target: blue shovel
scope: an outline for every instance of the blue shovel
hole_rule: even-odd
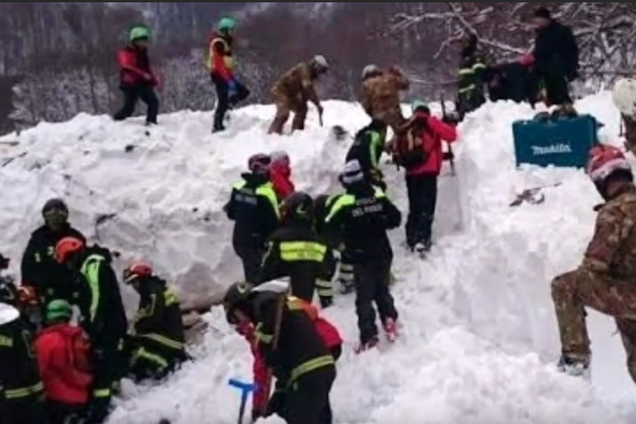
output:
[[[237,424],[243,424],[243,420],[246,406],[249,395],[254,391],[256,387],[253,383],[248,383],[235,379],[230,379],[228,382],[229,385],[236,388],[241,391],[241,399],[239,413],[238,417]]]

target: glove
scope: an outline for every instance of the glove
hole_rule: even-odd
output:
[[[281,390],[279,391],[275,391],[269,400],[267,406],[266,411],[264,417],[268,417],[274,414],[276,414],[282,417],[284,416],[285,396],[285,392]]]

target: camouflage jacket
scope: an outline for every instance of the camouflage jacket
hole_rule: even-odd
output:
[[[273,94],[283,95],[289,97],[299,97],[317,103],[318,99],[315,91],[314,84],[318,77],[307,62],[301,62],[284,73],[274,84],[272,90]]]
[[[400,73],[391,69],[378,76],[369,78],[363,81],[360,92],[359,100],[366,113],[374,119],[381,115],[383,111],[390,109],[400,104],[400,92],[409,89],[409,81]]]
[[[617,196],[610,200],[599,209],[594,234],[586,250],[580,269],[585,272],[603,274],[608,277],[625,281],[636,281],[636,187],[629,185],[620,192]]]

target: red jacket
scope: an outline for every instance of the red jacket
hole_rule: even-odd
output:
[[[291,179],[291,169],[288,163],[284,161],[273,161],[270,166],[270,180],[280,202],[295,192],[295,186]]]
[[[248,341],[254,359],[253,364],[253,381],[257,387],[264,387],[267,377],[267,367],[257,348],[256,336],[254,327],[248,323],[238,328],[239,333]],[[319,316],[316,307],[308,303],[301,300],[306,311],[311,318],[314,319],[317,330],[320,334],[328,348],[331,349],[342,344],[343,341],[336,327],[332,325],[329,321]],[[253,410],[260,410],[269,400],[269,394],[257,389],[253,394]]]
[[[45,388],[45,392],[48,399],[68,404],[85,404],[89,398],[89,389],[93,378],[88,371],[89,357],[89,346],[87,337],[81,328],[62,323],[47,328],[38,333],[35,342],[35,346],[42,380]]]
[[[141,84],[149,84],[153,86],[158,85],[158,81],[151,69],[147,49],[145,48],[139,48],[129,45],[119,51],[117,57],[118,65],[120,68],[120,85],[124,87],[132,87]]]
[[[439,175],[441,171],[443,158],[443,145],[442,140],[450,143],[456,141],[457,137],[457,131],[454,127],[443,122],[437,118],[424,113],[419,112],[415,114],[418,119],[426,120],[427,125],[427,129],[422,136],[422,143],[421,147],[427,154],[427,160],[421,164],[406,168],[407,175],[421,175],[426,174],[435,175]]]

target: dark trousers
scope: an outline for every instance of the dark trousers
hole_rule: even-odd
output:
[[[432,226],[434,221],[437,196],[437,175],[406,175],[406,182],[408,197],[408,203],[409,211],[406,224],[406,238],[408,246],[413,249],[417,243],[430,244],[432,237]]]
[[[250,92],[243,84],[236,82],[236,92],[230,92],[228,84],[228,81],[213,73],[211,76],[211,80],[215,88],[217,97],[217,104],[214,115],[213,131],[224,130],[224,119],[228,110],[241,101],[245,100],[249,96]]]
[[[260,274],[260,267],[263,259],[264,251],[262,248],[254,246],[235,246],[235,252],[242,262],[245,281],[253,284],[257,284]]]
[[[562,105],[566,103],[572,103],[572,100],[569,94],[568,82],[565,76],[561,74],[555,74],[553,75],[547,74],[543,76],[543,80],[547,98],[549,105]]]
[[[334,381],[336,377],[336,370],[334,365],[326,367],[323,367],[310,372],[302,376],[295,382],[294,387],[287,392],[285,396],[285,409],[284,418],[288,424],[331,424],[333,420],[329,397],[330,392]]]
[[[374,260],[354,263],[354,276],[356,295],[355,304],[361,343],[364,344],[378,335],[378,330],[376,324],[376,313],[374,307],[374,302],[382,322],[389,318],[396,320],[398,315],[394,305],[394,301],[389,289],[391,264],[392,260]]]
[[[6,401],[5,407],[5,411],[0,411],[6,413],[6,416],[0,416],[0,422],[8,424],[31,424],[29,423],[45,424],[49,424],[45,403],[34,395],[23,399]]]
[[[82,404],[68,404],[49,400],[46,404],[50,424],[69,424],[80,423],[85,415],[85,411],[86,405]]]
[[[121,109],[116,112],[113,116],[113,119],[117,121],[121,121],[130,117],[134,114],[136,106],[138,100],[142,100],[147,105],[146,122],[149,123],[156,124],[159,107],[159,100],[152,86],[146,84],[129,87],[122,87],[124,103]]]
[[[88,417],[86,421],[89,424],[100,424],[106,419],[110,412],[111,406],[112,392],[114,387],[119,381],[123,374],[123,352],[119,350],[118,343],[108,344],[94,346],[93,359],[93,374],[94,378],[91,389],[92,390],[88,413]]]

